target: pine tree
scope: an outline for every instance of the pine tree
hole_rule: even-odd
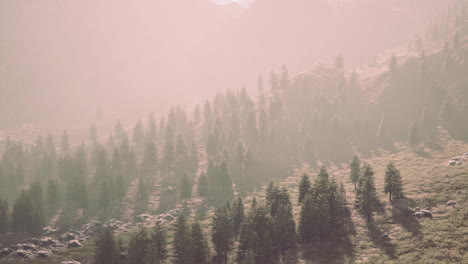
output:
[[[148,246],[150,244],[150,240],[146,228],[139,228],[130,238],[128,246],[128,264],[140,264],[144,263]]]
[[[68,136],[67,131],[64,131],[61,138],[61,151],[64,155],[65,154],[69,153],[70,149],[69,139]]]
[[[364,165],[362,171],[362,175],[359,181],[359,184],[356,196],[356,207],[363,213],[367,216],[367,221],[370,222],[372,213],[376,209],[378,201],[377,194],[376,196],[376,191],[374,179],[374,173],[370,165]]]
[[[9,231],[9,208],[7,200],[0,197],[0,234],[3,234]]]
[[[350,172],[350,177],[351,181],[354,185],[354,189],[356,190],[358,181],[359,181],[360,175],[361,174],[360,169],[360,161],[359,157],[355,155],[353,158],[351,163],[350,166],[351,171]]]
[[[152,140],[148,140],[145,145],[143,156],[143,159],[141,167],[143,170],[149,173],[154,172],[155,169],[157,164],[157,150],[155,145],[153,141]]]
[[[15,201],[12,211],[11,220],[11,228],[14,233],[23,233],[27,232],[32,233],[32,227],[34,219],[33,215],[34,211],[33,204],[28,193],[23,191],[18,197]]]
[[[49,212],[49,214],[53,213],[57,208],[59,199],[58,188],[57,182],[55,179],[51,179],[48,181],[47,190],[47,197],[46,199]]]
[[[168,257],[167,243],[166,236],[166,231],[164,227],[160,225],[161,224],[157,222],[150,236],[150,244],[149,244],[145,260],[145,264],[159,264],[163,263]]]
[[[206,203],[205,202],[205,200],[208,196],[208,180],[205,173],[201,174],[198,180],[198,184],[197,188],[198,196],[202,198],[202,204]]]
[[[274,233],[274,245],[280,252],[284,263],[285,260],[285,250],[290,248],[295,245],[296,231],[296,227],[292,211],[292,204],[290,200],[289,193],[286,188],[283,187],[280,191],[277,211],[275,215],[271,215],[273,221]]]
[[[208,264],[210,260],[210,255],[208,243],[199,222],[194,222],[191,227],[191,246],[192,244],[191,253],[191,259],[193,264]]]
[[[106,228],[101,232],[96,240],[96,244],[94,262],[96,264],[117,264],[119,259],[118,248],[116,244],[115,239],[111,230]]]
[[[245,216],[244,211],[244,205],[242,199],[240,195],[238,195],[237,199],[234,200],[233,205],[233,223],[234,233],[235,237],[237,237],[240,231],[241,226]]]
[[[408,142],[414,150],[415,149],[418,144],[419,146],[420,140],[419,129],[417,124],[414,120],[411,124],[408,135]]]
[[[175,231],[173,243],[173,248],[174,264],[191,264],[191,242],[189,238],[190,236],[190,231],[189,227],[187,223],[187,216],[183,213],[178,216],[175,225]]]
[[[299,205],[305,198],[307,194],[310,190],[311,189],[311,185],[309,177],[307,173],[304,173],[301,179],[299,186],[299,196],[298,201]]]
[[[225,205],[216,209],[213,217],[212,226],[212,240],[215,251],[217,256],[223,262],[221,263],[227,264],[229,254],[232,250],[233,242],[233,225],[231,217],[229,212]]]
[[[43,190],[41,184],[38,182],[34,182],[30,187],[29,192],[29,196],[32,202],[33,206],[33,222],[31,228],[33,233],[38,233],[40,232],[45,221],[44,208],[44,199]]]
[[[184,176],[181,181],[180,190],[180,197],[185,203],[186,204],[188,199],[191,198],[192,194],[192,187],[190,183],[190,181],[187,174],[185,172]]]
[[[311,242],[311,240],[313,235],[314,223],[315,225],[314,219],[315,217],[313,209],[313,199],[310,193],[308,194],[307,194],[301,205],[300,217],[299,219],[298,230],[300,238],[302,243],[306,243]]]
[[[122,173],[118,173],[115,180],[115,193],[119,203],[120,205],[125,196],[126,192],[125,191],[126,188],[125,187],[124,179],[123,178]]]
[[[390,162],[387,166],[387,168],[385,174],[385,179],[384,192],[389,195],[389,201],[392,202],[394,198],[395,199],[402,197],[402,190],[403,192],[401,176],[399,170],[398,170],[393,162]]]

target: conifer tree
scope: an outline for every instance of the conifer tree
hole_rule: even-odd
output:
[[[198,196],[202,198],[202,204],[206,203],[205,202],[205,200],[208,196],[208,181],[205,173],[201,174],[198,180],[198,184],[197,188]]]
[[[145,145],[144,151],[142,164],[141,166],[144,171],[149,173],[154,172],[155,169],[157,164],[157,150],[155,145],[153,141],[152,140],[148,140]]]
[[[370,165],[364,165],[362,171],[362,175],[359,181],[359,184],[356,196],[356,207],[363,213],[367,216],[367,221],[370,222],[372,213],[376,209],[378,201],[374,180],[374,173]]]
[[[160,223],[156,223],[154,228],[150,236],[150,241],[147,252],[145,260],[145,264],[159,264],[163,263],[168,257],[166,230]]]
[[[18,197],[15,201],[13,206],[11,218],[11,228],[14,233],[26,233],[24,232],[34,233],[32,229],[34,218],[33,216],[34,210],[33,204],[28,193],[23,191]]]
[[[7,200],[0,197],[0,234],[3,234],[9,231],[9,208]]]
[[[411,124],[408,135],[408,142],[415,151],[416,146],[419,145],[420,141],[420,138],[419,129],[417,124],[414,120]]]
[[[232,251],[233,241],[233,225],[229,210],[225,205],[216,209],[213,217],[212,226],[212,240],[213,244],[217,257],[221,260],[223,264],[228,264],[228,254]]]
[[[384,192],[389,195],[389,201],[391,202],[395,199],[402,197],[402,182],[400,173],[393,162],[390,162],[387,166],[387,168],[385,174],[385,179]]]
[[[186,204],[188,199],[191,198],[192,194],[192,187],[190,183],[190,181],[187,174],[185,173],[181,181],[180,188],[180,197],[185,203]]]
[[[173,248],[174,264],[191,264],[191,242],[189,238],[190,236],[190,229],[187,222],[187,216],[183,213],[178,216],[175,225],[175,231],[173,243]]]
[[[311,185],[309,177],[307,173],[304,173],[301,179],[299,186],[299,194],[298,203],[300,204],[304,200],[306,196],[309,192],[311,188]]]
[[[245,216],[244,213],[244,205],[242,199],[240,195],[238,195],[237,199],[234,200],[233,205],[233,209],[232,207],[233,213],[233,225],[234,233],[235,237],[237,237],[240,231],[241,226]]]
[[[70,149],[69,139],[68,136],[67,131],[64,131],[61,138],[61,151],[64,155],[65,154],[69,153]]]
[[[113,234],[110,229],[105,228],[105,229],[101,231],[97,239],[96,240],[96,244],[94,262],[96,264],[117,264],[119,259],[118,248]]]
[[[359,181],[360,175],[361,174],[360,169],[360,161],[359,157],[355,155],[353,158],[351,163],[350,166],[351,171],[350,172],[350,177],[351,181],[354,185],[354,189],[356,190],[358,181]]]
[[[311,193],[307,194],[301,205],[300,217],[299,219],[298,230],[300,238],[302,243],[306,243],[311,242],[311,241],[313,234],[314,227],[315,221],[314,222],[315,217],[313,209],[313,199]]]
[[[279,193],[279,198],[277,211],[275,215],[271,215],[273,222],[274,232],[273,236],[274,240],[274,246],[280,251],[282,258],[283,262],[285,262],[285,250],[292,247],[295,243],[296,233],[296,227],[292,211],[292,204],[290,200],[289,193],[286,188],[282,187]]]
[[[150,242],[146,228],[139,228],[130,238],[128,245],[128,264],[140,264],[144,263],[148,246]]]
[[[58,187],[57,182],[55,179],[51,179],[48,181],[47,190],[47,197],[46,199],[49,212],[49,214],[50,214],[56,210],[58,206],[59,196],[58,191]]]
[[[193,264],[208,264],[210,260],[210,252],[207,240],[204,234],[199,222],[194,222],[191,227],[191,239],[190,237],[192,247],[191,250],[191,259]]]

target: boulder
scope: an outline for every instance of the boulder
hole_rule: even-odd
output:
[[[454,161],[458,161],[461,159],[458,157],[454,157],[450,160]]]
[[[77,240],[72,240],[68,242],[67,245],[68,248],[77,248],[82,246],[82,244]]]
[[[7,256],[13,253],[13,250],[9,248],[4,248],[0,250],[0,257],[5,256]]]
[[[456,166],[456,161],[451,160],[449,163],[450,166]]]
[[[50,250],[42,249],[43,250],[39,250],[37,253],[37,257],[41,258],[45,258],[53,256],[53,254]]]
[[[419,218],[426,217],[431,218],[433,217],[432,213],[428,210],[422,209],[424,210],[417,211],[419,212],[414,213],[414,217],[415,216]]]
[[[81,264],[81,262],[73,260],[68,260],[70,261],[64,261],[60,263],[62,264]]]
[[[65,241],[75,240],[77,239],[77,235],[73,233],[69,232],[71,233],[66,233],[61,236],[60,239],[60,240]]]
[[[166,214],[162,219],[168,222],[169,222],[175,219],[172,215],[168,214]]]
[[[50,235],[58,232],[57,231],[57,230],[49,226],[43,228],[43,233],[46,235]]]
[[[461,160],[460,162],[459,160],[456,164],[456,165],[461,166],[462,164]]]
[[[30,251],[21,249],[17,249],[19,250],[16,250],[15,255],[20,258],[29,258],[33,257],[33,255]]]
[[[147,214],[142,214],[137,216],[136,215],[136,220],[139,222],[144,222],[151,217]]]
[[[29,243],[20,243],[22,244],[17,244],[16,247],[17,249],[28,250],[36,250],[37,246],[33,244]]]
[[[39,241],[39,245],[45,247],[52,245],[55,245],[59,242],[49,237],[42,237]]]
[[[453,206],[457,204],[457,201],[455,200],[450,200],[445,204],[448,206]]]

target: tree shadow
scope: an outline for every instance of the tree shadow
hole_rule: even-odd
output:
[[[396,257],[395,255],[396,251],[396,247],[391,241],[387,234],[384,233],[381,228],[379,228],[374,220],[371,220],[371,221],[367,223],[367,228],[368,228],[371,241],[387,255],[390,259],[394,259]]]
[[[409,207],[415,207],[416,203],[412,200],[407,198],[404,198],[392,204],[392,216],[396,224],[400,225],[403,228],[409,232],[414,235],[421,235],[421,226],[419,222],[415,217],[411,215],[414,211]]]
[[[309,260],[314,260],[314,263],[345,263],[354,258],[356,253],[351,237],[356,235],[356,229],[351,217],[349,210],[345,215],[342,224],[334,229],[334,231],[327,236],[322,243],[316,241],[302,246],[302,257]]]

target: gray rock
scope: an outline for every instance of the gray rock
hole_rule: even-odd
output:
[[[37,246],[33,244],[29,243],[24,243],[20,244],[17,244],[16,247],[17,249],[28,250],[36,250],[37,248]]]
[[[30,251],[21,249],[18,249],[15,253],[16,256],[20,258],[29,258],[33,257],[33,255]]]
[[[414,213],[414,217],[415,216],[419,218],[421,218],[426,217],[431,218],[433,217],[432,213],[428,210],[422,209],[424,210],[417,211],[419,212]]]
[[[46,247],[47,246],[59,244],[57,243],[59,242],[49,237],[42,237],[39,242],[40,246]]]
[[[43,250],[39,250],[37,253],[37,257],[41,258],[45,258],[53,256],[53,254],[50,250],[42,249]]]
[[[73,260],[68,260],[70,261],[64,261],[60,263],[62,264],[81,264],[81,262]]]
[[[61,236],[60,239],[60,240],[64,241],[68,241],[77,239],[77,235],[73,233],[69,232],[71,233],[66,233]]]
[[[163,218],[163,220],[167,221],[168,222],[172,221],[173,219],[174,221],[174,217],[171,215],[170,214],[166,214]]]
[[[445,204],[448,206],[452,206],[457,204],[458,202],[455,200],[450,200]]]
[[[456,166],[456,161],[453,161],[453,160],[449,162],[449,165],[452,166]]]
[[[83,245],[77,240],[72,240],[68,242],[67,245],[68,248],[75,248],[80,247]]]
[[[57,230],[49,226],[43,228],[43,233],[46,235],[50,235],[58,232],[57,231]]]
[[[144,222],[151,217],[147,214],[142,214],[137,216],[136,215],[136,220],[139,222]]]
[[[5,256],[7,256],[13,253],[13,250],[9,248],[4,248],[0,250],[0,257]]]

